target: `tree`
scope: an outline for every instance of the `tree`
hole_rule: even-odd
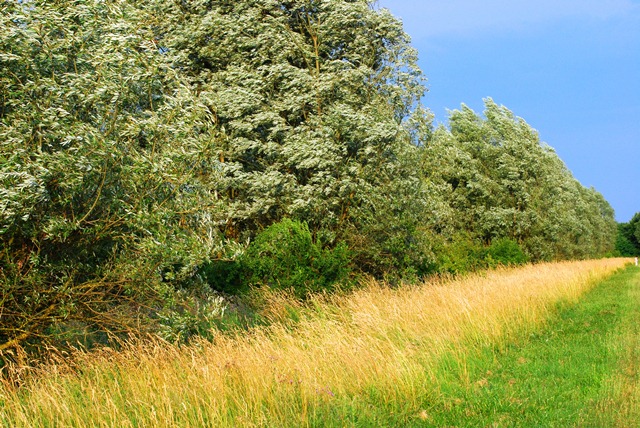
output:
[[[438,189],[438,194],[449,207],[441,211],[446,214],[437,229],[449,242],[464,241],[469,238],[488,246],[492,241],[507,238],[519,244],[533,260],[591,257],[601,256],[612,250],[615,233],[615,223],[612,209],[602,196],[593,189],[587,189],[580,185],[551,148],[541,143],[537,132],[507,109],[486,99],[484,119],[464,105],[450,114],[449,129],[441,127],[434,132],[423,151],[423,172],[425,179]]]
[[[304,0],[269,2],[254,0],[239,2],[157,2],[157,38],[173,59],[174,67],[183,71],[200,98],[215,115],[215,133],[221,142],[217,149],[223,177],[217,191],[228,202],[224,232],[228,238],[243,241],[251,239],[261,230],[285,217],[290,217],[306,222],[314,235],[320,234],[329,245],[344,239],[363,251],[356,251],[360,266],[379,275],[381,271],[407,264],[398,250],[391,251],[392,241],[414,240],[424,211],[421,184],[416,172],[408,172],[413,147],[403,123],[424,92],[421,72],[416,65],[417,57],[400,22],[384,10],[374,10],[366,0]],[[399,210],[403,200],[414,201],[412,211]],[[379,248],[374,257],[369,250]],[[423,260],[426,254],[414,256]],[[372,227],[383,229],[373,233]]]
[[[365,0],[169,0],[64,0],[54,1],[8,1],[0,5],[0,283],[0,352],[14,345],[49,338],[72,325],[115,333],[172,320],[181,325],[177,336],[202,328],[171,309],[182,293],[200,287],[207,291],[200,274],[216,279],[244,256],[254,258],[252,282],[272,283],[285,261],[305,273],[291,279],[317,289],[346,276],[348,259],[363,272],[392,279],[425,275],[435,268],[439,252],[507,260],[542,259],[596,256],[610,248],[615,227],[611,207],[595,190],[582,187],[550,148],[540,143],[537,132],[505,108],[487,99],[484,118],[464,106],[450,115],[449,128],[432,129],[432,115],[419,104],[425,89],[416,54],[399,20]],[[259,248],[268,248],[271,238],[287,242],[288,235],[294,238],[262,263]],[[474,260],[463,264],[452,261],[451,266],[482,266]],[[320,272],[324,279],[314,283],[309,276]],[[295,254],[302,244],[310,256]]]
[[[0,244],[0,282],[2,289],[0,328],[0,351],[25,340],[47,338],[64,323],[74,321],[105,331],[124,331],[139,322],[137,312],[152,313],[153,301],[158,299],[175,277],[188,276],[213,247],[222,245],[216,229],[213,193],[218,160],[211,153],[214,141],[208,131],[212,124],[211,115],[176,74],[155,42],[144,11],[123,0],[4,2],[0,7]]]
[[[640,213],[636,213],[628,223],[618,223],[618,233],[616,241],[616,250],[623,256],[636,256],[640,255]]]
[[[158,2],[158,38],[174,59],[174,67],[184,70],[194,89],[215,115],[215,131],[223,143],[217,148],[224,178],[218,191],[229,199],[226,235],[237,238],[243,230],[249,236],[287,215],[307,221],[313,231],[322,228],[339,231],[348,223],[354,208],[366,202],[379,183],[389,179],[381,167],[396,163],[399,147],[405,144],[401,122],[424,91],[414,52],[400,22],[385,11],[372,10],[367,1],[305,0],[271,2],[253,0],[240,2]]]
[[[154,1],[45,1],[3,2],[0,23],[0,137],[2,141],[0,172],[0,240],[0,281],[3,287],[0,351],[25,340],[46,338],[62,326],[74,322],[104,331],[123,331],[139,320],[153,318],[176,289],[196,280],[202,262],[234,254],[265,227],[288,216],[308,222],[313,237],[333,246],[360,234],[380,219],[388,230],[376,234],[373,242],[384,252],[379,260],[392,259],[388,267],[408,264],[396,244],[417,237],[423,197],[404,203],[422,192],[418,177],[406,177],[413,147],[402,123],[424,91],[414,52],[400,23],[386,11],[376,11],[365,1]],[[425,258],[414,251],[413,261]]]

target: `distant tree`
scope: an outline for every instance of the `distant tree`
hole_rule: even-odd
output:
[[[638,247],[640,247],[640,213],[636,213],[633,217],[629,224],[631,229],[633,230],[633,234],[635,238],[637,244],[638,242]]]
[[[636,256],[640,255],[640,213],[636,213],[628,223],[618,223],[618,233],[616,243],[616,250],[623,256]]]
[[[552,149],[540,142],[538,134],[523,119],[515,117],[509,110],[487,98],[483,118],[467,107],[451,112],[448,129],[441,127],[435,131],[423,150],[423,173],[427,182],[433,186],[446,207],[440,210],[441,221],[435,229],[444,236],[446,241],[455,241],[458,236],[471,237],[484,245],[503,238],[512,240],[522,247],[533,260],[593,257],[612,251],[616,228],[612,209],[603,197],[593,189],[586,189],[578,183]]]

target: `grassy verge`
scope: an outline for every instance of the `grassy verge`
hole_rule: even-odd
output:
[[[626,287],[621,287],[617,302],[621,307],[622,316],[617,327],[610,336],[607,344],[609,349],[618,360],[618,364],[613,373],[606,381],[601,396],[588,415],[587,420],[591,426],[640,427],[640,270],[636,268],[629,268],[626,274],[615,277],[616,280],[626,281]]]
[[[184,348],[158,344],[131,345],[129,350],[75,355],[73,369],[63,363],[52,366],[18,390],[0,387],[0,425],[16,427],[60,426],[181,427],[267,426],[272,427],[329,426],[426,426],[433,425],[482,426],[496,422],[505,426],[522,421],[534,424],[542,420],[538,415],[557,405],[552,396],[532,398],[527,374],[535,366],[550,373],[539,387],[550,388],[564,376],[552,374],[559,367],[574,367],[574,360],[559,361],[551,368],[542,359],[545,342],[564,335],[565,331],[555,329],[559,304],[570,309],[597,283],[624,265],[625,259],[548,264],[493,271],[448,282],[435,282],[393,290],[376,284],[345,297],[320,297],[308,308],[300,308],[286,299],[273,299],[273,319],[294,309],[298,321],[293,325],[285,321],[239,335],[218,335],[213,343],[201,342]],[[599,371],[591,377],[573,379],[586,390],[596,390],[593,379],[605,376]],[[611,400],[623,400],[613,392],[629,388],[611,378]],[[540,343],[539,357],[518,352],[534,343]],[[613,311],[605,326],[614,325],[620,313]],[[574,400],[573,386],[559,400]],[[598,394],[587,395],[596,408]],[[591,371],[579,368],[569,377]],[[599,363],[583,359],[588,368]],[[605,324],[587,328],[604,330]],[[568,410],[567,417],[579,415]],[[509,372],[513,366],[521,372]]]
[[[440,395],[437,401],[425,402],[426,413],[436,426],[558,426],[603,427],[640,426],[638,359],[640,335],[640,269],[631,267],[599,284],[576,305],[561,307],[543,330],[498,346],[489,347],[461,358],[454,359],[455,363],[440,369]]]

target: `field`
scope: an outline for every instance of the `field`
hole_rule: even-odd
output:
[[[510,269],[500,269],[455,279],[443,279],[394,289],[372,282],[360,290],[341,296],[319,296],[303,305],[283,294],[268,295],[271,325],[236,334],[219,333],[214,340],[181,347],[160,343],[131,344],[126,350],[80,353],[31,375],[21,387],[0,386],[0,425],[16,427],[58,426],[63,427],[186,427],[263,426],[267,427],[342,426],[632,426],[640,417],[640,384],[637,359],[640,348],[640,270],[623,259],[540,264]]]

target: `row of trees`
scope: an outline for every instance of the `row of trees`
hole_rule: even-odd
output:
[[[474,242],[488,244],[497,239],[506,238],[516,242],[532,261],[597,257],[612,251],[612,240],[616,233],[614,213],[607,201],[596,190],[583,187],[573,176],[551,148],[540,142],[538,134],[523,120],[514,116],[509,110],[487,98],[484,119],[467,107],[451,112],[448,129],[441,127],[434,132],[423,150],[423,173],[431,184],[439,190],[439,197],[445,203],[436,226],[449,242],[470,240]]]
[[[495,263],[593,257],[612,251],[616,230],[612,209],[597,191],[581,187],[550,147],[541,144],[536,132],[506,109],[487,99],[484,118],[465,107],[451,114],[448,127],[433,128],[430,113],[419,105],[425,87],[415,51],[397,18],[363,0],[223,0],[211,1],[109,0],[5,1],[0,6],[0,312],[0,350],[62,334],[66,329],[79,328],[115,333],[150,328],[185,311],[185,294],[215,290],[233,291],[247,284],[293,285],[302,289],[324,287],[362,273],[390,279],[413,278],[440,271],[459,271]]]

